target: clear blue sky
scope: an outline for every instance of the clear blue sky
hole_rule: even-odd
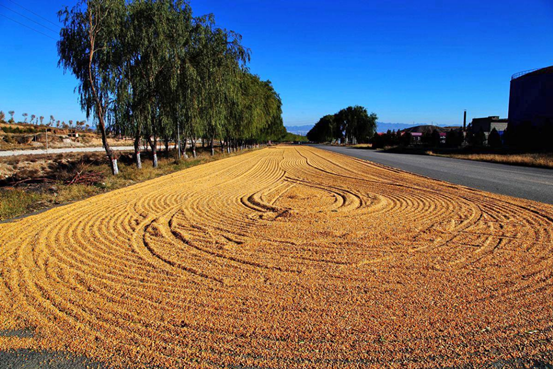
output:
[[[461,122],[463,109],[467,109],[469,118],[490,115],[507,116],[510,76],[519,71],[553,65],[553,0],[375,0],[310,0],[306,1],[292,0],[191,0],[195,14],[215,13],[218,25],[242,33],[244,45],[252,49],[251,71],[266,79],[270,79],[283,99],[285,125],[313,124],[323,115],[335,112],[348,105],[359,104],[377,113],[381,122],[457,124]],[[56,40],[58,32],[56,11],[66,5],[74,5],[73,0],[0,0],[0,111],[16,110],[16,119],[24,112],[64,120],[84,120],[75,94],[76,80],[57,68]],[[5,17],[11,18],[48,35],[39,34]],[[46,19],[39,18],[15,4],[21,5]],[[35,20],[43,26],[33,22],[22,15]]]

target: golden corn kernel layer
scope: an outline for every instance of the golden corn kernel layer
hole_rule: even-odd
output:
[[[0,350],[24,348],[70,352],[115,366],[303,368],[405,367],[489,366],[504,363],[552,362],[553,358],[553,206],[492,194],[421,177],[349,157],[307,147],[276,147],[206,164],[0,226],[0,331],[24,329],[35,331],[33,336],[0,335]]]

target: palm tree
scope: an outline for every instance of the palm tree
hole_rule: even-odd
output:
[[[32,114],[31,116],[31,120],[30,123],[33,123],[34,119],[35,121],[36,115]],[[36,124],[38,124],[38,121],[36,121]]]
[[[24,123],[27,123],[27,119],[28,115],[27,113],[23,113],[22,115],[24,118]]]
[[[8,111],[8,112],[11,116],[9,123],[14,123],[14,117],[15,111],[11,110],[13,111]]]

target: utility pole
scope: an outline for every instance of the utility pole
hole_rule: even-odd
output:
[[[467,112],[465,108],[464,112],[463,129],[462,136],[463,134],[463,140],[462,147],[465,147],[467,144],[467,133],[466,126],[467,116]]]

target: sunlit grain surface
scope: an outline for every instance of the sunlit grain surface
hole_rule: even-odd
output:
[[[491,194],[420,177],[337,154],[306,147],[276,147],[218,161],[53,210],[13,223],[0,225],[0,329],[6,331],[27,328],[35,331],[34,337],[0,336],[0,349],[29,348],[67,351],[124,366],[207,367],[356,367],[379,366],[437,367],[514,363],[551,362],[553,346],[553,293],[552,280],[553,206]]]

